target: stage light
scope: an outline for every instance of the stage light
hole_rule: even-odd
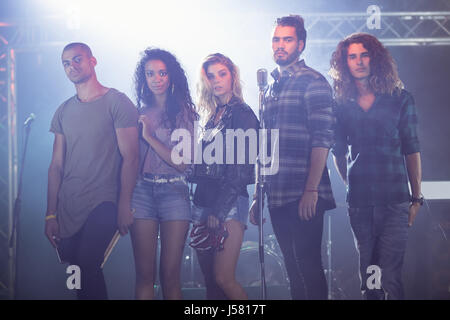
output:
[[[79,30],[81,26],[80,13],[80,8],[76,6],[72,6],[67,8],[66,13],[67,17],[66,24],[68,29],[71,30]]]

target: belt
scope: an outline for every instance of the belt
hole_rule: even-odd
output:
[[[143,178],[143,180],[147,182],[158,183],[164,183],[183,182],[187,184],[186,177],[184,176],[177,176],[170,178],[164,175],[157,175],[146,173],[144,173]]]

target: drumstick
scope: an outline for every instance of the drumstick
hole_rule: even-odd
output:
[[[118,230],[117,229],[111,240],[104,254],[104,259],[101,265],[101,268],[103,268],[113,249],[117,243],[120,237],[120,234]],[[134,214],[136,210],[133,208],[131,212],[133,214]]]
[[[117,230],[114,235],[109,244],[106,250],[104,255],[104,259],[101,265],[101,268],[104,268],[103,267],[110,255],[114,247],[118,241],[120,237],[120,234],[118,230]]]

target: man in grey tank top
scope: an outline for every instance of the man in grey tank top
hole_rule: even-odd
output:
[[[67,77],[75,84],[76,94],[64,102],[56,111],[49,130],[55,134],[52,158],[48,173],[48,192],[45,233],[52,245],[57,248],[63,260],[80,268],[81,278],[81,289],[77,290],[78,299],[107,299],[107,292],[101,267],[106,249],[117,228],[123,236],[128,232],[128,228],[133,222],[130,202],[137,175],[138,163],[138,151],[137,110],[127,96],[115,89],[102,86],[97,79],[95,71],[96,60],[88,46],[83,43],[69,43],[62,52],[62,63]]]

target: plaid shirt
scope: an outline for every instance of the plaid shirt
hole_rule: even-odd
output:
[[[419,142],[417,134],[417,118],[413,96],[403,89],[400,95],[377,95],[372,107],[366,112],[353,100],[337,107],[337,113],[336,144],[331,151],[337,156],[348,155],[347,164],[347,180],[349,184],[347,199],[350,207],[374,206],[405,202],[410,200],[407,175],[404,156],[414,153],[419,152]]]
[[[305,65],[304,61],[300,60],[281,74],[276,68],[271,74],[275,81],[270,85],[265,101],[266,107],[264,122],[267,129],[279,129],[279,169],[277,175],[266,175],[268,200],[270,208],[282,206],[300,199],[303,194],[309,171],[311,151],[313,147],[331,148],[333,141],[333,126],[335,122],[332,107],[332,90],[325,78],[318,72]],[[335,207],[335,202],[333,197],[327,168],[325,167],[318,188],[320,198],[324,200],[326,211]]]

